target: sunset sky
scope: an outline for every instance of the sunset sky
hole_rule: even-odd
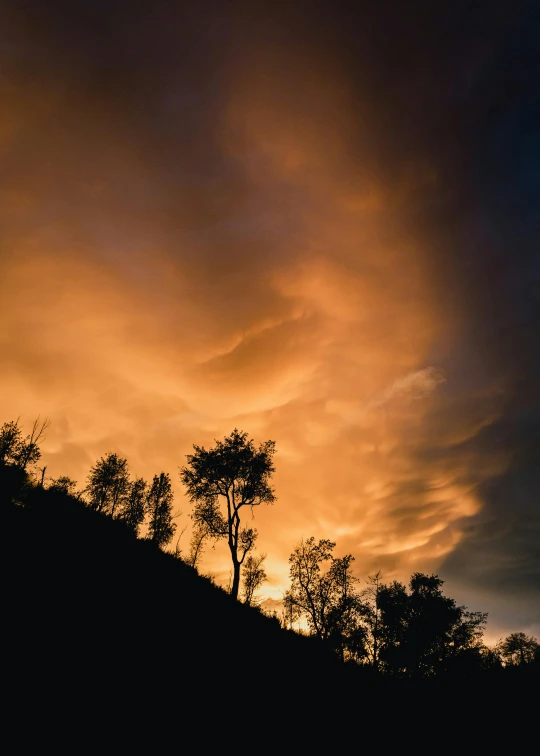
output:
[[[0,309],[0,423],[19,417],[26,432],[37,415],[52,421],[42,448],[48,476],[70,475],[83,487],[90,467],[109,450],[127,458],[134,475],[172,474],[179,530],[189,524],[190,507],[177,474],[193,444],[209,446],[238,427],[258,441],[276,441],[275,505],[254,511],[269,578],[261,594],[277,601],[288,584],[288,557],[301,537],[333,538],[337,555],[352,553],[360,580],[380,569],[384,580],[408,580],[413,571],[434,572],[445,581],[445,593],[473,610],[490,612],[486,637],[490,642],[517,630],[540,637],[540,215],[540,20],[538,3],[465,1],[355,2],[224,0],[189,2],[103,0],[91,3],[0,0]],[[226,583],[230,572],[227,553],[209,548],[202,568]]]

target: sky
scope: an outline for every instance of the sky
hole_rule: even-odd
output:
[[[191,509],[177,474],[195,444],[209,447],[237,427],[258,442],[275,440],[275,504],[253,510],[269,579],[261,595],[278,601],[288,583],[288,557],[302,537],[331,538],[337,555],[353,553],[355,574],[362,582],[379,569],[385,581],[407,582],[414,571],[439,574],[447,594],[472,610],[488,612],[487,641],[521,630],[540,638],[540,255],[540,110],[539,5],[533,2],[391,2],[266,2],[231,0],[189,2],[98,0],[90,4],[0,0],[0,423],[18,418],[26,432],[38,415],[51,421],[42,449],[47,476],[70,475],[83,487],[90,467],[108,451],[127,457],[134,475],[171,473],[182,548],[188,548]],[[227,552],[208,548],[202,568],[226,584],[230,570]]]

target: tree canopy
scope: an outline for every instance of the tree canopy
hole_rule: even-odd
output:
[[[414,573],[409,581],[409,589],[397,581],[381,586],[377,596],[377,604],[380,614],[379,635],[379,656],[382,669],[412,677],[429,676],[452,667],[466,654],[480,662],[480,652],[483,647],[483,633],[487,618],[487,613],[469,611],[466,607],[458,606],[454,600],[444,595],[442,591],[443,581],[436,575]]]
[[[107,513],[114,517],[118,509],[122,507],[123,501],[129,490],[129,469],[127,460],[114,453],[109,453],[103,457],[92,467],[88,476],[88,482],[85,491],[88,495],[90,507],[99,512]]]
[[[358,654],[358,644],[362,645],[365,632],[361,619],[364,612],[363,604],[355,585],[360,581],[352,575],[351,568],[354,557],[350,554],[340,558],[334,557],[333,553],[336,543],[325,538],[317,541],[313,536],[306,540],[302,539],[289,558],[290,566],[291,586],[285,595],[285,606],[290,619],[305,617],[313,634],[322,641],[332,644],[342,656],[349,654],[354,656]]]
[[[176,529],[176,525],[173,521],[172,508],[173,495],[170,477],[167,473],[162,472],[154,477],[147,496],[147,509],[150,517],[149,526],[149,539],[161,547],[169,543]]]
[[[312,537],[300,542],[289,558],[291,585],[284,597],[285,615],[290,624],[301,617],[306,619],[311,633],[321,640],[331,644],[341,656],[370,664],[375,670],[395,675],[413,678],[427,677],[454,669],[459,665],[484,665],[483,629],[487,619],[487,613],[470,611],[442,593],[443,581],[436,575],[413,573],[408,588],[396,581],[384,585],[379,572],[369,579],[369,589],[358,591],[359,580],[351,574],[351,566],[354,559],[350,554],[340,558],[333,557],[334,542],[326,539],[316,540]]]
[[[13,421],[5,422],[0,429],[0,463],[14,465],[26,470],[30,466],[35,464],[41,458],[41,452],[38,444],[43,440],[45,432],[50,424],[48,420],[40,422],[39,416],[34,422],[30,434],[23,438],[22,430],[19,425],[19,420]]]
[[[540,659],[540,645],[534,637],[528,636],[523,632],[516,632],[511,634],[497,644],[497,651],[500,656],[506,665],[513,666],[519,666],[524,664],[528,664]]]
[[[303,617],[311,635],[345,660],[354,660],[384,676],[416,680],[470,676],[471,672],[510,668],[509,675],[535,673],[540,662],[540,643],[523,632],[514,632],[490,649],[483,642],[487,613],[470,611],[443,593],[444,582],[438,575],[415,572],[407,585],[396,581],[384,583],[380,572],[368,578],[368,587],[360,591],[360,579],[353,574],[353,555],[334,556],[335,541],[311,537],[300,541],[289,558],[291,584],[284,597],[283,627],[293,628],[295,621]],[[102,523],[111,518],[127,525],[117,531],[137,537],[146,515],[149,520],[145,538],[161,549],[169,543],[176,529],[172,512],[173,491],[170,476],[164,472],[154,476],[150,486],[142,477],[130,480],[128,462],[116,453],[108,453],[91,468],[85,490],[77,492],[75,481],[66,476],[45,479],[44,466],[39,480],[34,471],[41,454],[38,444],[48,423],[34,422],[32,430],[25,438],[17,420],[0,427],[0,502],[23,512],[44,511],[44,501],[58,512],[93,510],[89,515]],[[194,527],[189,558],[180,560],[196,568],[207,538],[223,538],[228,542],[234,569],[231,594],[237,600],[242,578],[241,597],[248,607],[260,606],[256,593],[267,577],[264,565],[266,554],[256,555],[253,549],[258,532],[241,521],[242,509],[276,501],[271,482],[275,445],[271,440],[257,445],[247,434],[237,430],[208,450],[196,445],[180,475],[192,503]]]
[[[244,603],[251,606],[257,603],[256,593],[261,586],[267,579],[267,575],[263,565],[267,555],[264,553],[259,555],[255,554],[249,554],[243,566],[242,575],[243,579],[242,590]]]

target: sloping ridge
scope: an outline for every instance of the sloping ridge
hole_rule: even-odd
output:
[[[451,722],[482,744],[499,742],[494,722],[516,716],[531,724],[526,712],[532,702],[521,687],[506,690],[498,686],[461,683],[457,688],[398,685],[374,676],[368,668],[341,664],[314,640],[280,628],[278,621],[238,602],[180,560],[130,533],[120,522],[90,510],[75,498],[34,487],[22,506],[0,487],[3,628],[2,641],[3,739],[17,743],[17,752],[53,747],[56,752],[120,752],[207,751],[210,746],[247,752],[340,749],[367,740],[402,749],[413,732],[426,739]]]
[[[245,726],[287,708],[288,697],[295,698],[295,686],[313,688],[338,672],[338,663],[313,640],[282,629],[278,621],[238,602],[180,560],[130,533],[122,523],[90,510],[74,498],[36,489],[25,505],[2,502],[3,602],[6,620],[4,682],[12,700],[50,724],[61,714],[63,724],[92,731],[108,719],[116,726],[122,720],[129,732],[148,724],[148,718],[189,718],[190,727],[209,727],[208,738],[217,722],[233,724],[238,718]]]

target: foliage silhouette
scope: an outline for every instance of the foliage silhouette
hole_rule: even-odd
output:
[[[516,666],[538,662],[540,659],[540,645],[535,637],[529,636],[522,632],[517,632],[511,634],[497,644],[496,650],[499,655],[505,664]]]
[[[362,652],[362,660],[371,665],[376,672],[379,672],[380,666],[380,653],[382,628],[381,611],[379,603],[379,594],[382,587],[381,572],[379,571],[373,575],[368,577],[368,587],[361,592],[361,597],[363,601],[363,622],[365,629]]]
[[[155,476],[148,492],[146,505],[149,516],[149,531],[148,538],[158,546],[161,547],[165,546],[172,538],[176,529],[176,525],[172,521],[172,507],[173,495],[171,481],[168,474],[162,472]]]
[[[125,495],[122,500],[120,510],[118,514],[118,519],[122,520],[135,535],[139,536],[139,529],[145,518],[147,503],[148,487],[146,481],[142,478],[137,478],[130,483]]]
[[[272,440],[262,443],[257,447],[247,433],[234,429],[230,435],[210,449],[194,445],[194,454],[187,456],[187,465],[180,470],[180,478],[187,490],[187,494],[194,507],[192,516],[196,530],[205,527],[211,537],[226,539],[230,551],[233,568],[231,594],[236,600],[239,592],[241,567],[249,552],[253,549],[257,536],[256,529],[241,525],[241,510],[246,507],[254,507],[264,503],[270,504],[275,501],[274,491],[270,485],[270,478],[274,471],[272,459],[275,452],[275,444]],[[223,514],[220,505],[223,500],[225,513]]]
[[[411,578],[408,592],[405,586],[397,582],[379,587],[376,599],[380,617],[378,625],[379,661],[380,668],[390,673],[416,677],[429,676],[449,670],[458,663],[462,663],[465,653],[470,662],[475,659],[481,667],[483,661],[483,632],[487,619],[487,613],[469,611],[466,607],[458,606],[454,600],[443,595],[442,590],[443,581],[436,575],[430,576],[416,572]]]
[[[120,457],[115,453],[109,453],[103,457],[91,468],[85,492],[88,497],[89,505],[93,510],[109,514],[114,517],[116,512],[121,509],[130,489],[128,464],[126,459]]]
[[[77,496],[76,490],[77,482],[67,476],[60,476],[60,477],[51,481],[48,487],[49,490],[57,492],[62,492],[69,495],[73,496]]]
[[[302,540],[289,558],[290,565],[291,587],[286,593],[284,600],[287,615],[293,619],[305,617],[311,630],[318,639],[332,645],[344,659],[346,655],[354,657],[363,656],[363,648],[365,631],[361,621],[364,611],[362,600],[354,586],[359,582],[351,573],[352,555],[336,558],[332,553],[336,543],[325,538],[316,542],[313,536],[306,540]],[[328,563],[328,569],[323,572],[322,567]]]
[[[243,599],[245,604],[252,606],[257,603],[256,594],[257,591],[267,579],[267,575],[263,565],[267,555],[264,553],[259,555],[251,554],[247,557],[243,566],[242,573],[243,580],[242,589]]]
[[[140,539],[127,519],[95,510],[74,492],[74,482],[60,477],[46,488],[36,483],[29,472],[13,461],[0,461],[0,507],[3,625],[4,738],[17,737],[27,745],[34,732],[41,748],[50,743],[69,751],[83,737],[95,747],[140,748],[143,741],[154,752],[176,747],[177,737],[204,738],[205,743],[218,748],[235,717],[245,716],[241,735],[253,743],[263,728],[285,721],[289,746],[346,748],[359,710],[385,747],[401,747],[404,731],[423,741],[439,735],[441,717],[451,718],[461,729],[476,735],[478,745],[497,744],[500,730],[486,728],[483,708],[496,720],[520,722],[519,732],[513,732],[514,746],[520,736],[533,736],[535,699],[526,693],[539,685],[538,641],[525,635],[535,658],[524,663],[500,664],[496,653],[481,644],[485,615],[467,610],[442,594],[442,579],[415,573],[408,588],[396,582],[385,586],[377,575],[370,594],[356,592],[356,580],[349,582],[351,561],[332,559],[333,541],[315,543],[315,565],[330,567],[313,571],[317,580],[329,573],[329,585],[342,588],[333,606],[349,607],[341,598],[359,597],[358,627],[368,635],[376,627],[381,661],[379,673],[368,657],[348,650],[346,633],[333,633],[340,612],[329,621],[327,641],[282,629],[279,622],[240,602],[149,539]],[[366,605],[376,604],[377,621],[370,623]],[[339,656],[368,663],[340,663]],[[366,637],[361,635],[357,648],[368,648]],[[230,699],[241,694],[242,710]],[[317,563],[317,554],[331,557]]]
[[[213,537],[211,530],[207,523],[203,522],[197,524],[193,530],[190,541],[189,553],[184,558],[187,564],[197,569],[202,559],[206,542]]]
[[[19,420],[4,423],[0,429],[0,463],[15,465],[25,471],[39,460],[41,456],[39,444],[44,438],[45,433],[50,424],[48,420],[41,422],[39,416],[34,422],[30,434],[23,438],[22,431],[19,425]]]
[[[373,674],[371,665],[343,664],[323,642],[282,629],[278,622],[240,602],[147,539],[138,539],[126,523],[94,510],[62,489],[23,482],[24,493],[9,499],[4,484],[16,466],[0,464],[0,532],[4,535],[1,553],[4,619],[3,634],[4,739],[23,738],[26,746],[54,743],[57,750],[70,752],[80,737],[97,749],[105,744],[160,752],[177,746],[178,738],[201,740],[210,747],[220,748],[233,717],[243,718],[242,737],[254,742],[267,727],[285,727],[288,747],[344,749],[354,733],[359,711],[386,748],[401,747],[404,732],[415,733],[414,724],[421,716],[420,740],[431,740],[444,717],[468,733],[467,746],[490,744],[490,730],[480,712],[485,708],[493,718],[520,722],[519,733],[513,732],[514,743],[529,733],[535,698],[523,694],[539,683],[532,664],[491,668],[451,679],[441,673],[424,679]],[[242,710],[230,706],[232,689],[235,694],[242,690]],[[500,736],[498,729],[493,731],[493,746]]]
[[[397,676],[417,678],[487,667],[496,663],[483,644],[483,632],[487,619],[487,613],[469,611],[441,593],[443,582],[438,576],[416,573],[411,577],[409,591],[401,583],[382,584],[379,572],[370,579],[368,589],[360,593],[355,587],[359,580],[351,575],[352,554],[338,559],[333,556],[334,542],[324,539],[317,541],[312,537],[301,541],[290,557],[291,586],[284,596],[285,614],[291,624],[302,616],[306,618],[311,632],[319,639],[331,644],[343,658],[371,665],[375,671]]]

